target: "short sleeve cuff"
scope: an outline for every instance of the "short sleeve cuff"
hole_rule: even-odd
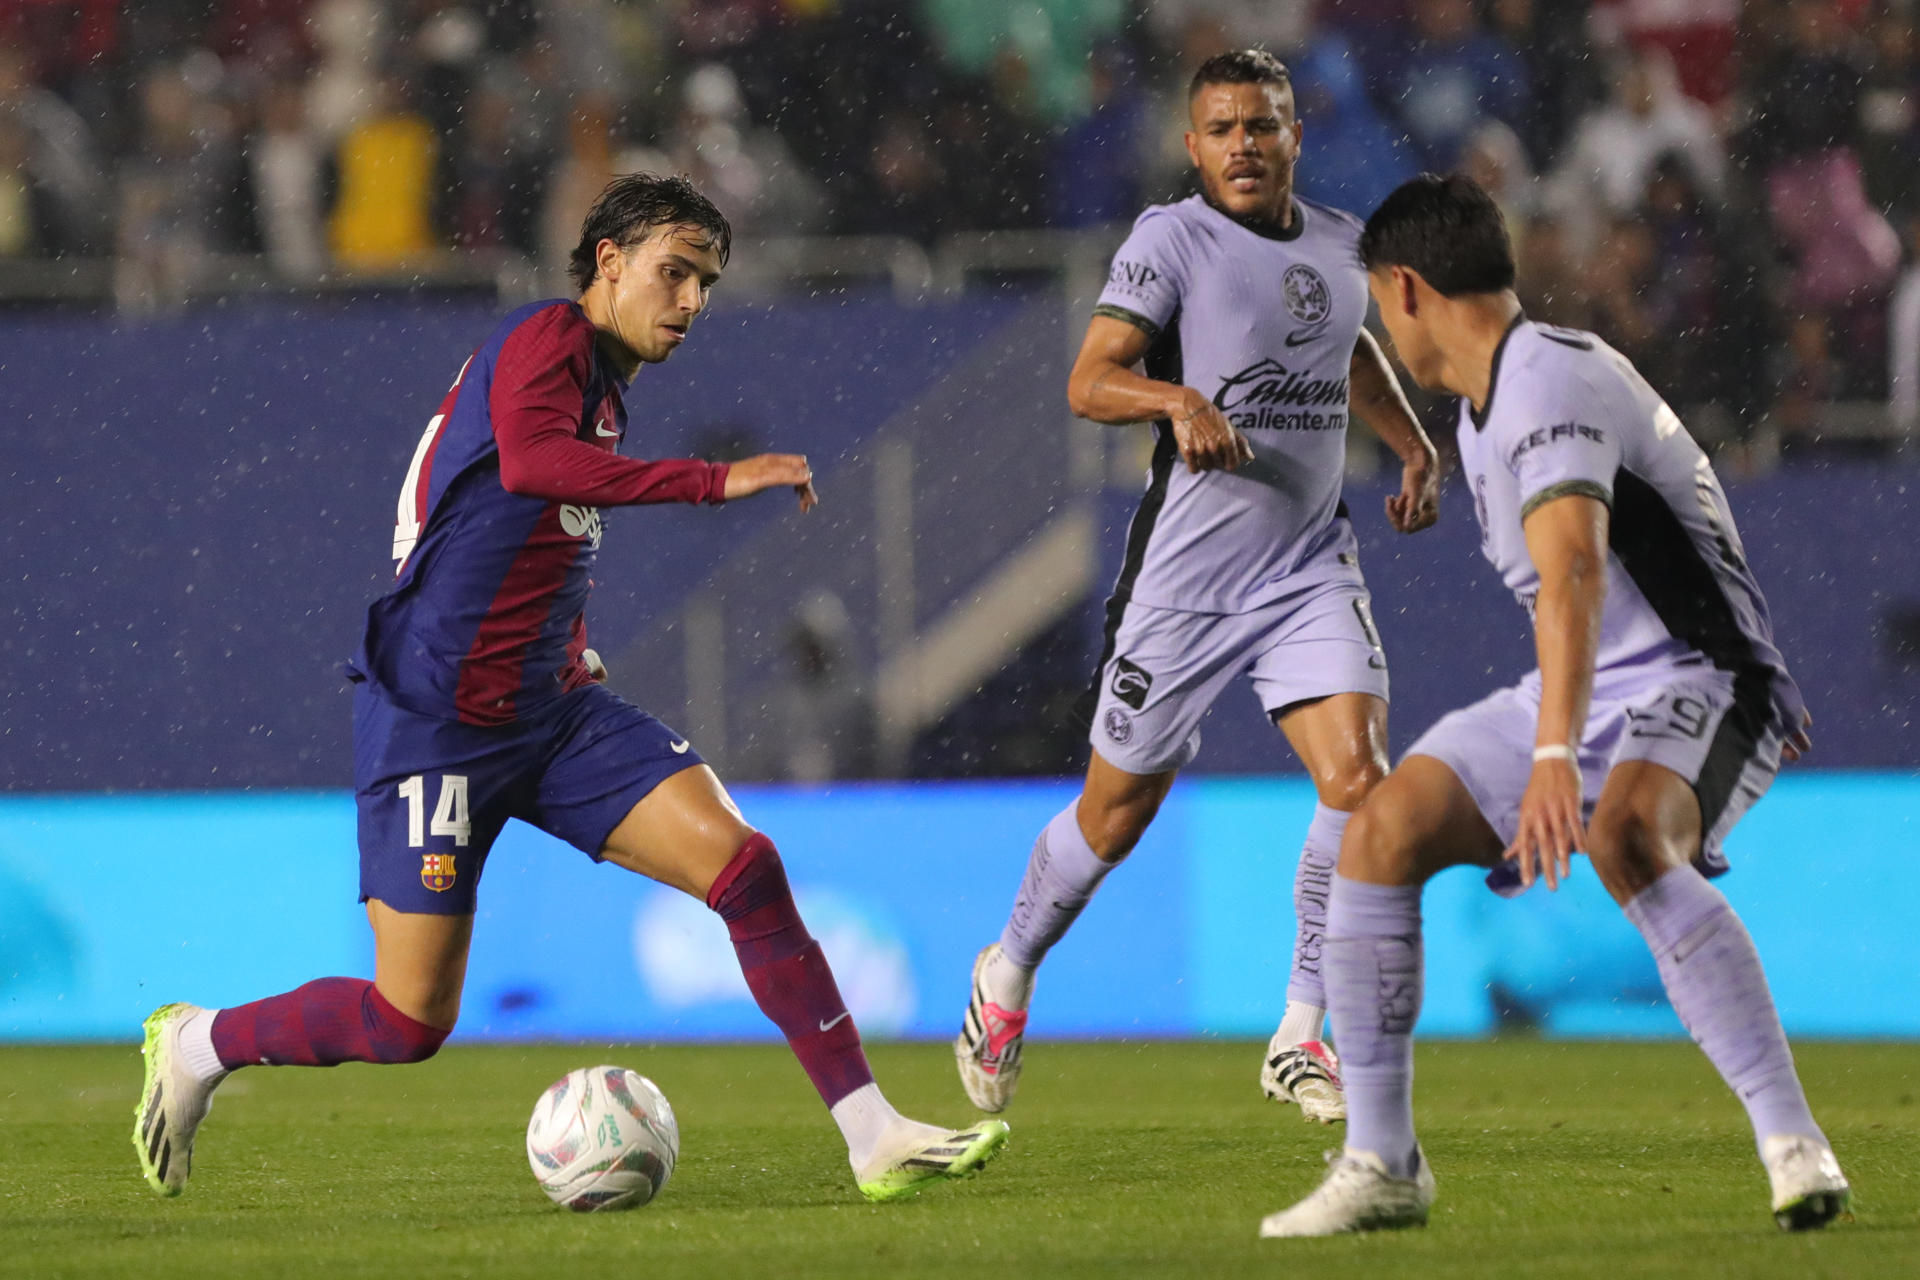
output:
[[[1161,327],[1146,317],[1138,313],[1111,303],[1101,303],[1094,308],[1093,314],[1121,321],[1142,330],[1150,339],[1157,341],[1162,333]]]
[[[1520,518],[1523,522],[1539,507],[1560,497],[1577,495],[1595,498],[1611,510],[1612,494],[1606,486],[1596,481],[1581,479],[1573,479],[1549,485],[1530,496],[1522,506]]]

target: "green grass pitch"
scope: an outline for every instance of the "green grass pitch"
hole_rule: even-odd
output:
[[[179,1200],[156,1198],[140,1179],[128,1139],[140,1064],[135,1046],[0,1047],[0,1277],[355,1277],[970,1276],[1049,1279],[1077,1276],[1568,1277],[1920,1277],[1920,1045],[1801,1044],[1802,1075],[1856,1188],[1856,1219],[1804,1237],[1777,1233],[1741,1112],[1690,1044],[1429,1043],[1419,1046],[1417,1092],[1422,1134],[1441,1193],[1428,1230],[1318,1241],[1259,1241],[1257,1220],[1311,1188],[1339,1131],[1309,1125],[1257,1094],[1258,1046],[1242,1043],[1059,1044],[1032,1044],[1009,1150],[979,1178],[889,1207],[859,1201],[831,1123],[783,1047],[457,1046],[420,1067],[247,1070],[225,1085],[197,1145],[194,1179]],[[606,1060],[652,1075],[675,1104],[684,1134],[681,1163],[660,1201],[636,1212],[581,1217],[553,1209],[538,1192],[523,1158],[524,1123],[541,1088],[567,1069]],[[878,1045],[871,1055],[884,1088],[905,1112],[956,1126],[970,1117],[944,1045]]]

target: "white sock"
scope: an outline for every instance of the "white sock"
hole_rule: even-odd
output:
[[[1009,1011],[1021,1011],[1026,1009],[1030,1001],[1036,971],[1023,968],[1006,956],[1004,949],[995,948],[981,970],[981,981],[990,1001]]]
[[[1322,1039],[1325,1014],[1325,1008],[1289,1000],[1275,1037],[1284,1045],[1293,1045]]]
[[[177,1045],[183,1065],[202,1083],[210,1085],[218,1084],[230,1071],[221,1064],[212,1042],[212,1028],[217,1009],[200,1009],[183,1020],[179,1026]]]
[[[839,1127],[848,1146],[850,1164],[859,1173],[872,1160],[890,1131],[897,1125],[912,1125],[885,1098],[875,1083],[868,1083],[830,1107],[830,1114]],[[937,1132],[929,1126],[915,1126]]]

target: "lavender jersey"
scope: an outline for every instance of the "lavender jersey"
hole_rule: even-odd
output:
[[[1133,525],[1116,602],[1208,613],[1245,613],[1301,590],[1295,571],[1342,539],[1353,549],[1340,501],[1348,413],[1350,360],[1366,313],[1368,293],[1356,246],[1362,224],[1348,214],[1297,198],[1288,232],[1276,237],[1253,231],[1197,197],[1145,210],[1117,254],[1095,313],[1132,322],[1154,339],[1144,362],[1147,376],[1196,388],[1209,397],[1250,441],[1255,460],[1237,470],[1191,474],[1179,464],[1170,422],[1160,420],[1146,495]]]
[[[1540,584],[1524,539],[1523,522],[1540,505],[1566,494],[1596,497],[1611,508],[1607,580],[1596,664],[1594,698],[1625,697],[1684,668],[1710,665],[1733,676],[1733,697],[1756,730],[1770,723],[1789,732],[1799,727],[1805,706],[1773,640],[1768,609],[1750,569],[1724,492],[1706,457],[1672,411],[1623,356],[1592,334],[1529,322],[1520,317],[1495,352],[1487,402],[1478,414],[1463,400],[1458,434],[1463,473],[1472,488],[1484,554],[1531,615]]]

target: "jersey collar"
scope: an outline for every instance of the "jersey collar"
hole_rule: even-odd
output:
[[[1491,361],[1487,399],[1482,408],[1476,411],[1468,401],[1469,415],[1477,431],[1483,430],[1493,407],[1502,361],[1510,339],[1526,318],[1523,310],[1517,312],[1505,331],[1495,349]]]
[[[1306,211],[1297,199],[1289,196],[1292,216],[1285,229],[1274,226],[1270,221],[1242,219],[1213,203],[1202,191],[1198,196],[1204,206],[1234,224],[1264,239],[1279,242],[1288,242],[1298,239],[1305,229]]]

